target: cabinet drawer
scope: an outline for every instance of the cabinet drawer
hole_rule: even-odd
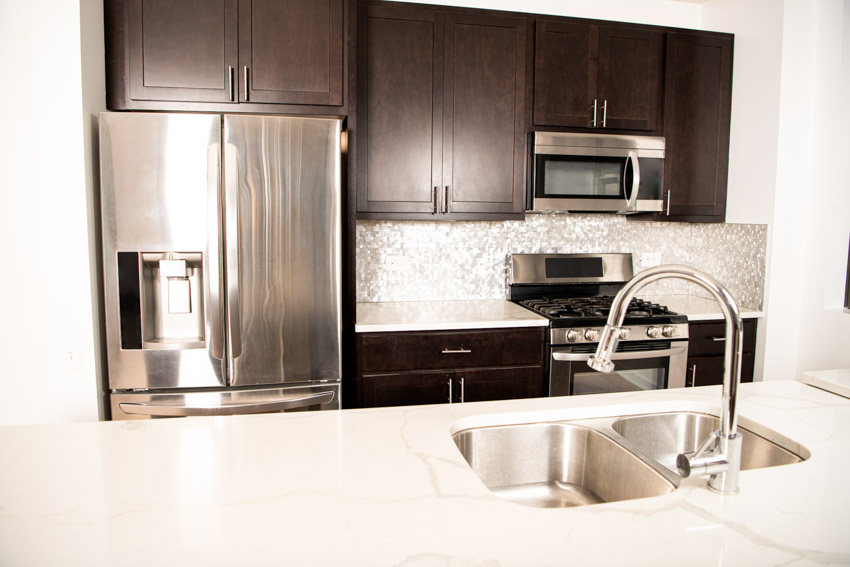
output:
[[[725,322],[697,322],[689,324],[689,335],[688,356],[698,356],[722,354],[725,352]],[[755,349],[757,319],[745,319],[744,324],[744,338],[742,347],[743,353],[753,353]]]
[[[542,365],[544,338],[544,328],[538,328],[501,329],[477,331],[390,333],[369,333],[358,335],[360,368],[361,373],[407,370],[423,370],[491,366]]]

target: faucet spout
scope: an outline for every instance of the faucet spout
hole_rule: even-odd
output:
[[[700,285],[710,293],[718,303],[725,320],[725,358],[719,430],[714,432],[701,444],[700,448],[693,456],[679,455],[677,462],[681,475],[686,477],[692,474],[709,475],[708,485],[710,489],[723,494],[735,494],[738,490],[738,478],[741,456],[741,438],[737,431],[737,389],[740,381],[743,335],[743,324],[737,304],[724,286],[708,274],[686,266],[676,265],[662,265],[640,272],[624,285],[613,300],[607,321],[594,356],[588,362],[589,367],[601,372],[611,372],[614,368],[611,358],[616,348],[628,305],[639,290],[649,283],[666,278],[680,278]]]

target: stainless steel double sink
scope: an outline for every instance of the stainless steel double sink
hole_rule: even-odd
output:
[[[703,412],[675,412],[599,418],[570,421],[491,426],[465,429],[453,434],[453,440],[472,469],[494,494],[506,500],[537,507],[568,507],[657,496],[674,492],[681,482],[675,463],[678,453],[693,453],[710,432],[718,429],[719,419]],[[742,436],[742,470],[754,469],[802,462],[811,456],[805,448],[780,434],[740,417],[738,431]]]

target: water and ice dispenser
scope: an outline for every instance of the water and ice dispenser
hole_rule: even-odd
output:
[[[118,252],[118,267],[121,343],[122,349],[167,350],[177,350],[206,347],[205,334],[203,264],[203,254],[198,252]]]

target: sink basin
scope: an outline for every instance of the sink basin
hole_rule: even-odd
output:
[[[713,431],[719,429],[719,419],[715,416],[700,413],[686,412],[674,412],[619,418],[612,423],[611,428],[637,449],[673,472],[677,472],[676,458],[679,453],[694,453],[700,444]],[[742,456],[741,469],[745,470],[797,463],[809,457],[808,450],[770,430],[764,430],[764,437],[740,425],[737,430],[742,436]],[[768,440],[767,436],[773,437],[775,441]]]
[[[565,423],[539,423],[533,424],[474,428],[458,432],[452,438],[473,470],[492,492],[503,499],[532,506],[558,508],[641,498],[671,493],[676,487],[673,482],[631,452],[601,433],[588,427]]]
[[[493,493],[503,499],[530,506],[560,508],[659,496],[673,492],[682,480],[675,465],[678,453],[693,453],[708,435],[719,428],[719,419],[713,415],[695,412],[677,411],[629,416],[615,416],[569,421],[487,426],[465,429],[452,434],[452,438],[470,467]],[[801,462],[812,456],[804,447],[772,430],[740,417],[738,431],[742,436],[742,470],[754,469]]]

